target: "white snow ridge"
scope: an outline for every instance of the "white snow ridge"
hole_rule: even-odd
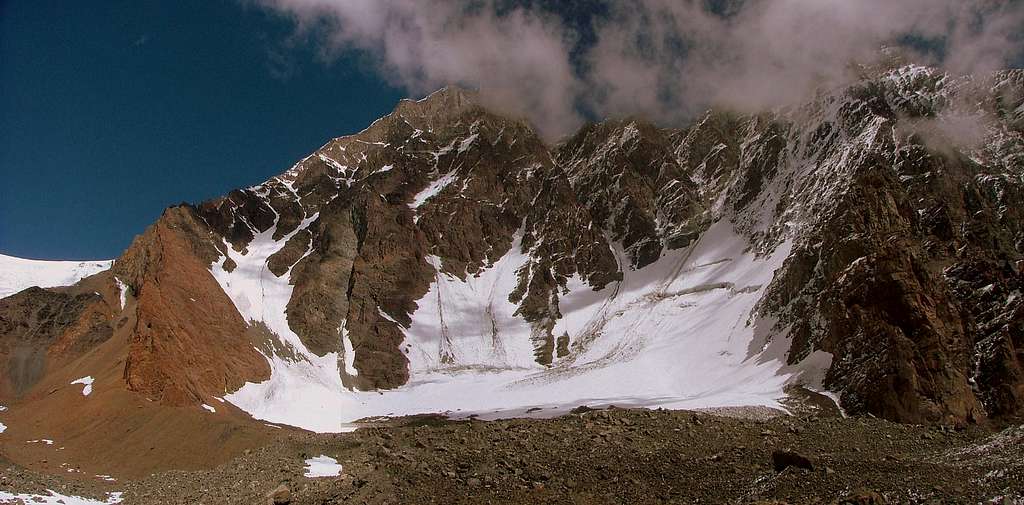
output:
[[[0,254],[0,298],[6,297],[33,286],[44,287],[70,286],[82,279],[110,268],[112,264],[111,260],[95,261],[51,261],[24,259]]]

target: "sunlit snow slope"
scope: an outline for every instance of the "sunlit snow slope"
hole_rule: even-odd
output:
[[[98,261],[51,261],[24,259],[0,254],[0,298],[6,297],[32,286],[47,287],[67,286],[75,284],[81,279],[111,268],[112,261],[108,260]]]
[[[534,415],[551,415],[581,404],[687,408],[734,406],[779,406],[784,386],[807,372],[812,383],[830,363],[830,355],[816,352],[796,368],[783,365],[788,342],[781,338],[767,346],[753,310],[773,274],[790,251],[786,242],[768,256],[756,259],[728,222],[718,222],[690,247],[665,253],[660,260],[640,270],[626,270],[624,279],[596,292],[581,282],[571,282],[560,303],[564,317],[557,322],[556,332],[569,334],[571,354],[547,368],[533,361],[529,325],[516,315],[506,296],[526,258],[517,241],[507,255],[481,273],[464,281],[439,272],[406,330],[403,349],[410,361],[411,380],[402,388],[379,392],[351,391],[340,387],[339,358],[333,353],[320,359],[304,349],[284,326],[283,307],[290,288],[261,265],[272,246],[260,238],[248,255],[230,253],[238,267],[231,273],[215,267],[216,276],[244,315],[284,332],[287,344],[298,349],[295,360],[272,355],[272,379],[258,384],[250,383],[225,398],[258,418],[321,431],[339,431],[361,418],[435,412],[458,416],[475,414],[485,418],[524,414],[533,408]]]

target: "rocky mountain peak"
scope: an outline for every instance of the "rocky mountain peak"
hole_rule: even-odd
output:
[[[419,119],[426,121],[443,120],[442,118],[459,115],[467,109],[480,106],[479,98],[477,93],[454,85],[449,85],[434,92],[419,100],[404,99],[399,102],[392,113],[412,121]]]
[[[1020,326],[1024,152],[1020,124],[1024,80],[1013,71],[988,78],[955,78],[926,67],[896,66],[869,73],[849,86],[816,94],[800,106],[748,115],[713,109],[683,129],[660,128],[634,118],[588,125],[558,146],[547,146],[526,123],[489,111],[471,92],[449,87],[418,101],[407,100],[362,132],[332,140],[275,178],[207,202],[169,210],[115,265],[114,274],[137,295],[126,378],[133,391],[181,404],[218,388],[239,388],[227,397],[241,408],[273,420],[335,428],[339,420],[424,409],[513,410],[542,397],[554,403],[621,398],[653,406],[749,404],[775,406],[792,386],[833,391],[845,409],[904,421],[959,424],[1022,412],[1024,393]],[[174,340],[235,358],[202,361],[206,375],[180,374],[158,356],[175,355]],[[981,142],[947,142],[966,123]],[[318,400],[296,410],[295,392]],[[217,295],[187,296],[191,285]],[[202,344],[203,335],[219,335],[217,345]],[[177,263],[184,277],[171,279]]]
[[[333,140],[280,178],[227,197],[234,223],[222,233],[243,253],[260,232],[288,242],[266,260],[271,273],[295,286],[285,312],[294,350],[308,349],[310,361],[338,353],[342,383],[359,389],[393,387],[426,370],[473,367],[545,366],[558,370],[582,366],[595,343],[616,338],[613,316],[602,313],[584,327],[572,327],[581,290],[620,292],[636,276],[724,241],[742,240],[744,253],[761,261],[788,254],[772,278],[740,286],[731,280],[688,287],[679,292],[716,286],[756,295],[742,325],[769,335],[761,345],[792,341],[786,364],[801,367],[825,351],[835,360],[823,382],[843,392],[844,406],[913,420],[978,419],[984,409],[970,385],[973,327],[963,308],[940,312],[939,306],[958,306],[948,282],[951,264],[964,244],[978,244],[975,238],[954,238],[955,221],[976,220],[979,194],[1007,199],[1007,179],[999,179],[1000,190],[979,189],[959,198],[960,190],[991,179],[973,175],[984,167],[1020,173],[1011,107],[1019,107],[1004,77],[994,102],[1002,104],[1003,116],[986,130],[1009,155],[982,157],[979,150],[936,148],[927,136],[904,128],[969,110],[997,88],[957,79],[925,67],[897,66],[873,73],[851,86],[815,97],[801,107],[749,116],[713,110],[683,130],[662,129],[633,118],[589,125],[556,147],[545,146],[528,126],[485,110],[465,91],[449,87],[419,101],[402,101],[394,112],[358,134]],[[853,377],[878,378],[887,367],[864,368],[863,353],[876,347],[862,333],[841,331],[852,317],[893,345],[908,335],[909,323],[854,291],[842,291],[850,279],[880,273],[902,280],[877,283],[877,289],[921,294],[929,301],[902,302],[902,311],[928,327],[884,355],[890,364],[905,359],[907,348],[941,348],[942,359],[910,364],[901,379],[922,384],[908,390],[894,383],[879,389]],[[461,308],[443,293],[468,289]],[[993,259],[1019,256],[1000,244]],[[945,369],[941,381],[927,370],[940,364]],[[961,212],[948,204],[960,198],[967,203]],[[734,263],[740,255],[706,259]],[[622,303],[617,295],[603,294],[609,304]],[[846,303],[861,305],[855,317]],[[938,254],[939,241],[953,243]],[[911,252],[910,261],[892,256]]]

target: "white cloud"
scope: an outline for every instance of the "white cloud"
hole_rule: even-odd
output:
[[[493,0],[258,0],[260,5],[293,18],[299,31],[318,37],[327,56],[354,49],[367,53],[382,77],[418,96],[450,83],[478,88],[490,106],[528,118],[549,139],[572,131],[582,122],[577,105],[584,104],[601,115],[641,115],[662,123],[685,119],[713,103],[744,109],[758,109],[805,97],[814,87],[839,85],[851,76],[852,63],[876,59],[882,46],[900,46],[915,58],[960,73],[985,72],[1005,65],[1020,54],[1019,26],[1024,26],[1024,2],[1011,0],[728,0],[727,17],[711,12],[703,0],[609,0],[609,16],[593,20],[596,42],[583,48],[575,47],[579,35],[563,18],[528,1],[515,8]],[[922,53],[905,42],[907,37],[929,41],[943,50]],[[582,65],[574,67],[571,53],[580,49]]]

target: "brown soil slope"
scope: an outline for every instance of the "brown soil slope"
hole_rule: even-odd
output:
[[[212,253],[199,248],[204,227],[195,221],[187,207],[169,209],[162,218],[134,242],[112,271],[98,274],[70,288],[30,289],[0,301],[0,361],[6,364],[0,383],[0,404],[6,407],[0,418],[7,428],[0,438],[0,456],[26,467],[96,481],[96,474],[134,479],[167,468],[204,468],[238,454],[244,448],[260,444],[281,428],[267,426],[215,398],[240,387],[244,382],[264,380],[269,374],[268,362],[254,349],[248,326],[213,278],[202,258]],[[69,383],[84,377],[93,377],[92,393],[83,396],[83,385]],[[115,275],[128,286],[123,309]],[[214,406],[215,414],[201,407],[202,402]]]

